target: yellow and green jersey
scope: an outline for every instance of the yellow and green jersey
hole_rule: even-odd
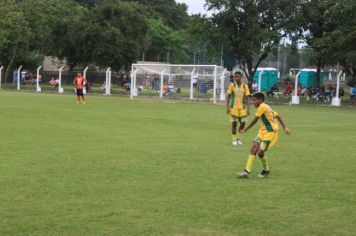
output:
[[[230,84],[228,90],[227,89],[227,94],[231,95],[230,106],[230,108],[239,109],[245,109],[244,98],[245,96],[249,96],[250,94],[250,92],[248,86],[243,83],[242,82],[239,86],[236,82]]]
[[[256,114],[256,117],[260,117],[261,119],[261,124],[260,131],[265,132],[265,131],[270,132],[278,131],[279,127],[277,118],[278,114],[276,111],[272,110],[270,106],[265,103],[261,103],[257,110]]]

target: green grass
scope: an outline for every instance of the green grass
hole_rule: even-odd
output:
[[[356,110],[351,108],[337,108],[306,106],[274,106],[292,129],[293,135],[289,137],[281,133],[279,141],[268,153],[272,174],[268,179],[257,179],[256,175],[260,169],[260,162],[256,160],[253,177],[247,180],[236,179],[235,172],[243,170],[249,150],[249,146],[257,131],[257,125],[243,136],[244,146],[237,148],[233,147],[224,106],[137,100],[132,101],[126,98],[95,96],[89,96],[87,105],[75,105],[75,95],[70,95],[0,92],[0,235],[258,235],[353,235],[356,231],[356,181],[355,126]]]

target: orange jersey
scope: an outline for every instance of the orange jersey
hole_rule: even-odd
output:
[[[76,89],[83,89],[84,86],[86,81],[85,77],[81,76],[77,76],[73,81],[74,85],[75,83]]]

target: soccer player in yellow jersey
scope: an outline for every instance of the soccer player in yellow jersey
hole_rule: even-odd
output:
[[[234,73],[234,81],[229,86],[227,93],[226,107],[227,113],[230,117],[230,120],[232,124],[232,145],[243,145],[237,133],[237,122],[241,123],[240,124],[239,130],[241,130],[245,127],[246,119],[250,112],[248,97],[250,93],[248,86],[242,82],[242,73],[238,71]]]
[[[284,131],[288,136],[291,132],[280,115],[276,111],[272,110],[270,106],[264,103],[264,96],[262,93],[258,93],[253,96],[253,103],[257,110],[255,117],[251,123],[247,127],[240,131],[240,133],[244,133],[257,123],[258,120],[261,119],[261,126],[256,137],[253,142],[246,166],[244,171],[237,175],[241,178],[248,178],[252,171],[253,163],[257,154],[260,159],[262,163],[263,168],[262,172],[257,176],[263,178],[268,176],[270,172],[270,168],[267,162],[267,158],[265,152],[270,148],[277,142],[278,138],[278,121],[282,126]]]

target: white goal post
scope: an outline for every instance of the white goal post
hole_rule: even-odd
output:
[[[131,73],[131,79],[130,98],[133,99],[136,97],[155,97],[163,99],[183,99],[199,101],[211,101],[214,103],[221,101],[225,101],[225,92],[229,83],[230,72],[221,66],[213,65],[189,65],[167,64],[152,64],[132,64]]]

